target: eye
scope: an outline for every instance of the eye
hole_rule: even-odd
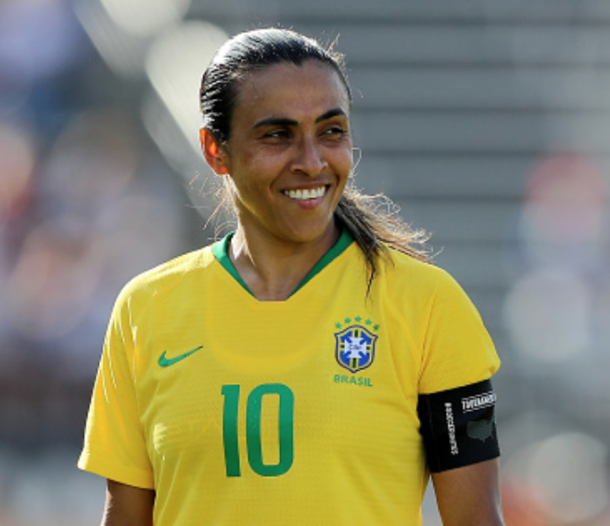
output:
[[[282,139],[286,139],[290,137],[290,133],[289,130],[285,129],[275,129],[265,133],[262,138],[269,139],[273,139],[277,140]]]
[[[325,130],[323,133],[324,136],[334,139],[340,139],[348,133],[346,129],[345,129],[341,126],[337,125],[333,125]]]

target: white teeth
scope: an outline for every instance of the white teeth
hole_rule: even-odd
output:
[[[303,200],[314,199],[323,196],[326,190],[327,189],[323,186],[316,189],[308,189],[300,190],[302,189],[294,190],[287,190],[283,192],[292,199]]]

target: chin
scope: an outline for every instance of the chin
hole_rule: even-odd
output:
[[[332,228],[332,225],[328,224],[315,228],[309,228],[305,229],[299,228],[286,231],[285,236],[285,240],[300,243],[309,243],[324,239]]]

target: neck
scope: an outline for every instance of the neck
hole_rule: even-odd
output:
[[[252,232],[248,232],[240,225],[230,242],[229,256],[235,268],[254,296],[261,301],[282,301],[287,299],[297,288],[315,265],[337,241],[341,230],[332,222],[324,233],[314,240],[303,242],[289,242],[265,235],[261,236]]]

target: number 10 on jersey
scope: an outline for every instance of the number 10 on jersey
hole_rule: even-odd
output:
[[[290,388],[282,384],[262,384],[253,389],[248,396],[246,407],[246,437],[248,461],[252,470],[260,476],[281,476],[291,468],[294,458],[294,395]],[[227,477],[241,477],[240,456],[238,437],[238,420],[240,405],[240,385],[224,385],[221,392],[224,397],[223,424],[223,436],[226,470]],[[261,436],[261,418],[264,398],[269,395],[279,395],[278,441],[279,439],[279,460],[277,464],[264,464],[263,459],[263,446]]]

